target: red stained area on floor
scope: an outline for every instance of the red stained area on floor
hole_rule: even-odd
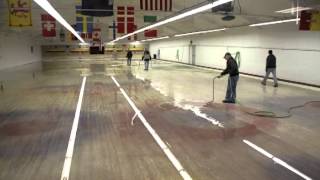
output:
[[[17,121],[5,124],[4,125],[0,127],[0,135],[7,136],[23,136],[37,134],[45,133],[50,131],[54,130],[57,125],[57,122],[52,122],[44,121],[40,119],[35,119],[29,122],[19,121]]]

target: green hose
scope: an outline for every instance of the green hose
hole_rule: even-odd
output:
[[[285,115],[278,115],[275,113],[271,111],[260,111],[250,112],[243,109],[241,109],[241,110],[250,115],[255,116],[263,117],[274,118],[288,118],[292,117],[292,112],[293,110],[305,107],[307,105],[315,103],[320,103],[320,101],[309,101],[307,102],[306,102],[302,105],[293,106],[288,108]],[[237,104],[241,105],[239,106],[242,107],[246,107],[243,105],[238,101],[237,100]]]

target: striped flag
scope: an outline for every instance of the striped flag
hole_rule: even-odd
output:
[[[172,0],[139,0],[140,2],[140,8],[141,10],[152,11],[172,11]]]

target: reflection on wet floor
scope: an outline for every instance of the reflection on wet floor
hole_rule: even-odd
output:
[[[212,70],[165,62],[154,62],[148,72],[144,71],[140,61],[135,61],[131,67],[126,66],[125,62],[111,60],[107,61],[99,60],[90,62],[86,61],[66,64],[59,62],[45,62],[43,68],[30,68],[0,72],[5,91],[0,92],[0,169],[0,179],[56,179],[60,177],[68,139],[81,83],[81,76],[88,76],[79,124],[79,132],[75,146],[74,165],[71,170],[71,177],[75,179],[104,179],[109,176],[113,179],[181,179],[178,174],[139,121],[131,122],[134,112],[109,76],[115,76],[123,88],[161,138],[166,142],[183,166],[194,179],[301,179],[297,175],[274,163],[248,147],[243,141],[245,139],[260,146],[312,178],[320,177],[320,135],[318,118],[320,103],[313,103],[293,111],[293,117],[282,119],[253,116],[247,113],[265,109],[282,114],[288,107],[312,100],[319,100],[320,92],[281,84],[279,88],[261,86],[258,80],[241,76],[238,91],[238,98],[243,106],[220,103],[225,93],[226,79],[219,79],[215,85],[215,101],[212,103],[212,78],[219,73]],[[14,173],[9,169],[14,166],[18,173]],[[34,173],[42,165],[40,174]],[[16,146],[14,152],[9,149]],[[22,158],[27,154],[28,158]]]

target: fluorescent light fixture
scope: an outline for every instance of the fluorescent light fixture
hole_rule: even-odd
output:
[[[79,35],[71,26],[61,15],[57,12],[47,0],[32,0],[35,2],[46,11],[53,17],[68,30],[79,40],[83,43],[85,43],[85,42]]]
[[[103,44],[111,45],[115,45],[115,43],[113,42],[107,42],[109,43],[105,43]]]
[[[228,29],[227,28],[223,28],[221,29],[208,30],[202,31],[193,32],[182,34],[178,34],[174,36],[176,37],[186,36],[193,35],[202,34],[214,32],[224,31]]]
[[[291,14],[302,11],[307,10],[313,9],[309,7],[293,7],[295,8],[283,9],[285,10],[276,11],[276,13],[286,13],[284,14],[288,13],[292,13]]]
[[[250,26],[253,27],[259,26],[263,26],[277,24],[285,23],[290,22],[296,22],[300,20],[300,18],[296,18],[294,19],[283,20],[275,21],[261,23],[255,24],[248,25]]]
[[[210,9],[221,5],[230,2],[234,1],[232,0],[218,0],[210,3],[196,8],[182,13],[164,20],[162,21],[157,22],[153,24],[142,28],[138,30],[131,33],[127,34],[112,41],[110,42],[115,42],[126,38],[130,36],[134,35],[138,33],[144,32],[146,30],[158,27],[165,24],[182,19],[186,17],[191,16]]]
[[[169,38],[169,36],[165,36],[165,37],[154,38],[150,39],[141,40],[141,42],[152,41],[158,40],[165,39]]]
[[[130,44],[135,45],[139,45],[140,43],[140,41],[133,41],[135,42],[131,42]]]
[[[79,45],[84,46],[91,45],[89,43],[83,42],[85,43],[81,42],[80,41]]]

